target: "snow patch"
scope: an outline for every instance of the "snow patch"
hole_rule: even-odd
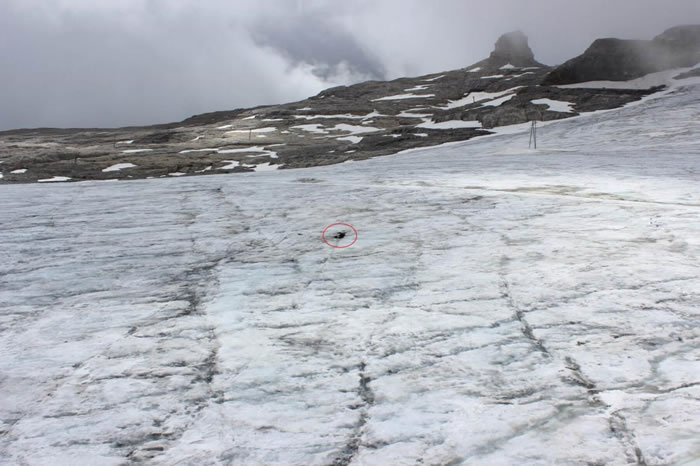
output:
[[[438,122],[426,121],[422,123],[415,126],[418,128],[432,129],[443,130],[451,129],[470,128],[481,128],[481,123],[477,121],[449,120],[451,121]]]
[[[328,132],[323,126],[322,124],[306,124],[304,125],[298,125],[290,127],[290,129],[296,129],[308,132],[319,134],[327,134]]]
[[[303,119],[307,120],[322,119],[363,119],[369,116],[346,114],[335,114],[333,115],[294,115],[294,119]]]
[[[358,134],[369,133],[373,132],[380,131],[380,129],[375,127],[362,126],[352,125],[342,123],[337,125],[332,129],[338,131],[343,131],[348,132],[352,134]]]
[[[52,178],[44,179],[40,179],[37,181],[41,183],[44,182],[63,182],[67,181],[71,179],[70,177],[60,176],[53,176]]]
[[[326,135],[333,131],[341,131],[353,134],[360,134],[380,131],[380,129],[375,127],[351,125],[349,124],[342,123],[331,127],[325,127],[320,124],[315,124],[299,125],[291,127],[293,129],[297,129],[317,134],[322,134]]]
[[[266,149],[264,146],[253,146],[249,147],[230,149],[218,149],[216,153],[223,154],[243,153],[252,152],[258,152],[262,155],[266,155],[272,158],[278,158],[277,152]]]
[[[514,97],[515,97],[515,94],[510,94],[512,95],[507,95],[503,97],[489,101],[483,104],[483,106],[486,106],[497,107],[510,100]]]
[[[448,109],[456,108],[484,101],[493,100],[512,93],[521,88],[523,86],[518,86],[499,92],[484,92],[480,91],[476,92],[471,92],[461,99],[453,101],[448,101],[448,104],[439,108]]]
[[[203,148],[201,149],[193,149],[183,150],[179,152],[179,153],[183,154],[195,152],[211,152],[216,151],[219,149],[217,148]]]
[[[340,141],[348,141],[352,143],[352,144],[356,144],[362,141],[364,137],[358,136],[346,136],[344,137],[343,137],[335,138]]]
[[[106,168],[101,171],[104,172],[112,172],[119,171],[123,169],[133,168],[137,166],[136,165],[131,163],[118,163]]]
[[[576,104],[564,101],[559,101],[545,98],[541,99],[533,100],[532,103],[537,105],[544,104],[549,106],[549,110],[556,112],[565,113],[573,113],[572,106]]]
[[[412,113],[421,109],[411,109],[413,110],[403,111],[396,115],[398,116],[396,117],[409,118],[416,118],[423,119],[432,115],[433,114],[416,113]]]
[[[130,149],[121,151],[123,153],[136,153],[149,152],[154,150],[152,149]]]
[[[256,128],[244,129],[228,131],[227,132],[226,134],[233,133],[268,133],[277,131],[277,127],[265,127],[261,128]]]
[[[222,167],[216,168],[219,170],[225,170],[232,169],[240,165],[240,161],[228,160],[223,160],[220,162],[227,163],[229,164]]]
[[[372,101],[382,101],[399,100],[419,98],[425,98],[434,97],[434,94],[424,94],[420,95],[414,94],[398,94],[400,95],[395,95],[374,99]]]
[[[255,166],[254,170],[257,172],[278,170],[279,166],[277,165],[270,165],[272,164],[266,162]]]
[[[431,85],[427,84],[425,85],[418,85],[412,88],[404,89],[405,92],[409,92],[420,91],[428,89]]]

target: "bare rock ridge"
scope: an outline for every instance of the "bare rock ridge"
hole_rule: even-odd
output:
[[[29,129],[0,132],[0,184],[51,181],[107,180],[203,175],[299,168],[340,163],[396,153],[404,150],[466,140],[491,133],[499,127],[537,120],[543,121],[570,118],[585,112],[616,108],[655,92],[660,88],[644,89],[561,88],[555,84],[595,80],[630,79],[664,67],[687,66],[699,60],[700,26],[684,26],[666,31],[652,41],[628,41],[605,39],[598,40],[581,56],[555,69],[539,63],[522,32],[510,32],[500,37],[488,58],[465,68],[383,82],[373,81],[333,88],[298,102],[208,113],[194,116],[178,123],[111,129]]]
[[[700,60],[700,25],[690,25],[671,28],[652,40],[625,40],[612,38],[598,39],[581,55],[566,62],[554,70],[544,79],[543,84],[548,85],[569,84],[592,81],[623,81],[638,78],[647,74],[674,68],[695,66]]]

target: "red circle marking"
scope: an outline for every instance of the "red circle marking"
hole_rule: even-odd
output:
[[[323,230],[322,237],[323,242],[329,246],[333,248],[341,249],[348,248],[355,244],[359,236],[357,231],[352,225],[345,223],[335,223],[328,226]],[[353,241],[349,244],[345,246],[340,246],[334,245],[329,243],[325,237],[326,232],[331,228],[339,225],[346,226],[350,228],[354,233],[355,237]]]

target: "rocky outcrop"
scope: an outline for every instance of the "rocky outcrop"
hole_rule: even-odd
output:
[[[566,62],[552,71],[542,82],[546,85],[570,84],[591,81],[625,81],[641,77],[647,74],[674,68],[693,66],[700,61],[700,25],[679,26],[666,31],[652,40],[625,40],[610,38],[597,40],[581,55]]]
[[[521,68],[532,67],[544,67],[546,66],[536,61],[534,54],[529,45],[527,36],[522,31],[513,31],[500,36],[496,43],[493,51],[487,59],[475,64],[476,66],[488,69],[497,69],[507,65]]]

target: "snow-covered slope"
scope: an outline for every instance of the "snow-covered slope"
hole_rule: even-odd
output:
[[[527,150],[528,130],[433,149],[328,167],[230,176],[106,183],[2,186],[0,300],[0,464],[117,464],[149,458],[154,464],[672,464],[700,455],[700,114],[700,87],[690,86],[630,107],[548,124],[539,130],[539,150]],[[346,249],[330,248],[320,238],[325,226],[345,221],[358,229],[358,242]]]

